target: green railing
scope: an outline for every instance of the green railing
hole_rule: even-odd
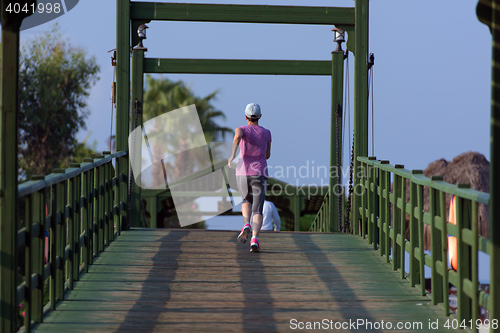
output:
[[[8,304],[15,309],[23,301],[25,314],[24,331],[29,332],[33,320],[38,323],[42,322],[45,313],[56,308],[56,303],[64,299],[65,291],[73,288],[73,282],[79,280],[80,273],[87,272],[95,257],[120,234],[123,213],[127,208],[125,203],[119,200],[127,190],[127,178],[123,173],[116,177],[112,159],[126,158],[127,152],[110,153],[105,151],[102,155],[95,155],[93,159],[85,159],[83,164],[72,163],[68,169],[55,169],[52,174],[45,176],[33,176],[31,180],[18,185],[18,197],[25,203],[24,227],[18,231],[17,254],[23,246],[25,248],[25,277],[23,282],[17,286],[17,299],[15,304]],[[48,303],[44,302],[44,286],[48,281],[49,287]],[[49,234],[48,257],[45,261],[45,250],[46,230]]]
[[[311,225],[308,231],[311,232],[327,232],[338,231],[348,232],[349,230],[346,222],[345,215],[345,197],[343,192],[341,196],[340,213],[340,217],[341,223],[340,225],[341,229],[339,230],[339,224],[332,225],[329,218],[330,214],[330,201],[329,199],[330,195],[328,191],[323,198],[322,204]],[[342,193],[344,190],[342,187]]]
[[[329,215],[330,217],[329,211],[330,207],[329,192],[324,196],[322,204],[314,220],[309,229],[310,232],[330,232],[330,220]]]
[[[449,282],[457,288],[457,318],[459,323],[465,322],[468,327],[476,327],[475,323],[479,318],[479,306],[491,312],[491,300],[488,293],[480,290],[478,283],[478,251],[490,254],[491,242],[478,234],[478,204],[489,205],[490,194],[470,189],[470,184],[452,185],[443,181],[442,176],[425,177],[421,170],[405,170],[402,165],[391,166],[388,161],[378,161],[373,157],[357,157],[363,172],[357,173],[354,193],[361,196],[361,206],[359,210],[361,218],[361,237],[368,237],[368,242],[384,256],[387,262],[391,262],[393,270],[400,270],[402,279],[408,278],[411,285],[419,289],[422,296],[426,294],[425,286],[424,265],[431,269],[431,296],[432,304],[441,306],[446,315],[450,315],[449,306]],[[457,270],[448,268],[448,236],[455,236],[457,240]],[[456,225],[449,223],[446,208],[446,193],[456,197]],[[424,224],[428,226],[430,234],[430,256],[424,252]],[[424,189],[429,191],[429,211],[424,211]],[[405,271],[405,252],[409,253],[409,277]],[[405,237],[407,225],[406,219],[409,215],[409,241]],[[408,185],[410,190],[409,203],[406,194]]]

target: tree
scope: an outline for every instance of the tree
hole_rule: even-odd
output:
[[[219,140],[224,139],[226,134],[233,133],[231,129],[218,124],[216,119],[225,119],[224,113],[213,106],[212,101],[217,97],[218,90],[204,97],[198,97],[181,81],[174,82],[167,79],[161,80],[155,79],[148,75],[146,79],[148,87],[144,95],[144,103],[143,110],[144,122],[159,116],[167,112],[186,106],[194,104],[196,107],[200,121],[205,137],[207,143]],[[181,154],[175,159],[175,168],[167,164],[166,167],[167,177],[170,176],[175,179],[193,172],[196,167],[203,164],[204,156]],[[177,135],[175,124],[163,124],[167,130],[172,132],[172,136],[177,139],[168,141],[168,146],[172,147],[170,152],[174,153],[186,150],[185,143],[182,139],[182,135]],[[177,174],[168,174],[172,170]]]
[[[79,130],[85,128],[85,120],[89,113],[86,109],[86,99],[89,94],[90,89],[98,79],[99,67],[96,63],[95,57],[88,57],[84,48],[72,46],[63,36],[56,24],[52,30],[24,45],[21,50],[19,78],[19,95],[20,107],[19,130],[19,164],[21,177],[28,177],[33,174],[49,174],[54,167],[67,166],[78,145],[76,135]]]

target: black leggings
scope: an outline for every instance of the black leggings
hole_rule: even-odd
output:
[[[252,215],[258,214],[262,215],[264,202],[265,200],[268,179],[264,176],[254,175],[256,176],[237,176],[237,182],[241,195],[243,199],[243,203],[250,203],[252,206]]]

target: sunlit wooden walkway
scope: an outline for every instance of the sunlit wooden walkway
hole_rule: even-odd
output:
[[[416,289],[410,287],[407,281],[399,279],[398,275],[359,237],[341,234],[289,233],[263,233],[260,238],[262,253],[250,253],[248,243],[243,245],[236,241],[237,232],[229,231],[142,229],[124,232],[97,260],[90,270],[66,295],[67,300],[58,303],[57,309],[46,317],[43,324],[35,327],[35,331],[102,332],[291,332],[295,322],[311,322],[332,321],[329,325],[362,319],[374,323],[373,330],[366,330],[365,325],[343,331],[386,332],[375,328],[383,319],[386,328],[388,321],[395,326],[397,322],[422,322],[422,331],[429,331],[428,322],[439,320],[441,329],[431,332],[453,332],[442,327],[445,321],[442,310],[429,304],[429,298],[419,296]],[[411,329],[397,332],[415,332]]]

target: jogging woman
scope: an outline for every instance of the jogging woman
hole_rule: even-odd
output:
[[[241,194],[243,198],[242,209],[242,213],[244,224],[241,232],[238,237],[238,240],[241,244],[246,242],[251,231],[252,231],[252,236],[250,244],[252,252],[259,252],[260,248],[258,238],[263,220],[263,207],[266,193],[268,176],[267,169],[267,159],[269,159],[271,151],[271,132],[258,124],[261,117],[261,110],[258,104],[251,103],[246,106],[245,113],[245,117],[248,124],[237,128],[235,134],[233,141],[232,154],[228,161],[229,167],[235,158],[238,145],[240,146],[240,158],[237,165],[236,172],[237,183]],[[253,230],[251,230],[250,220],[253,215]]]

